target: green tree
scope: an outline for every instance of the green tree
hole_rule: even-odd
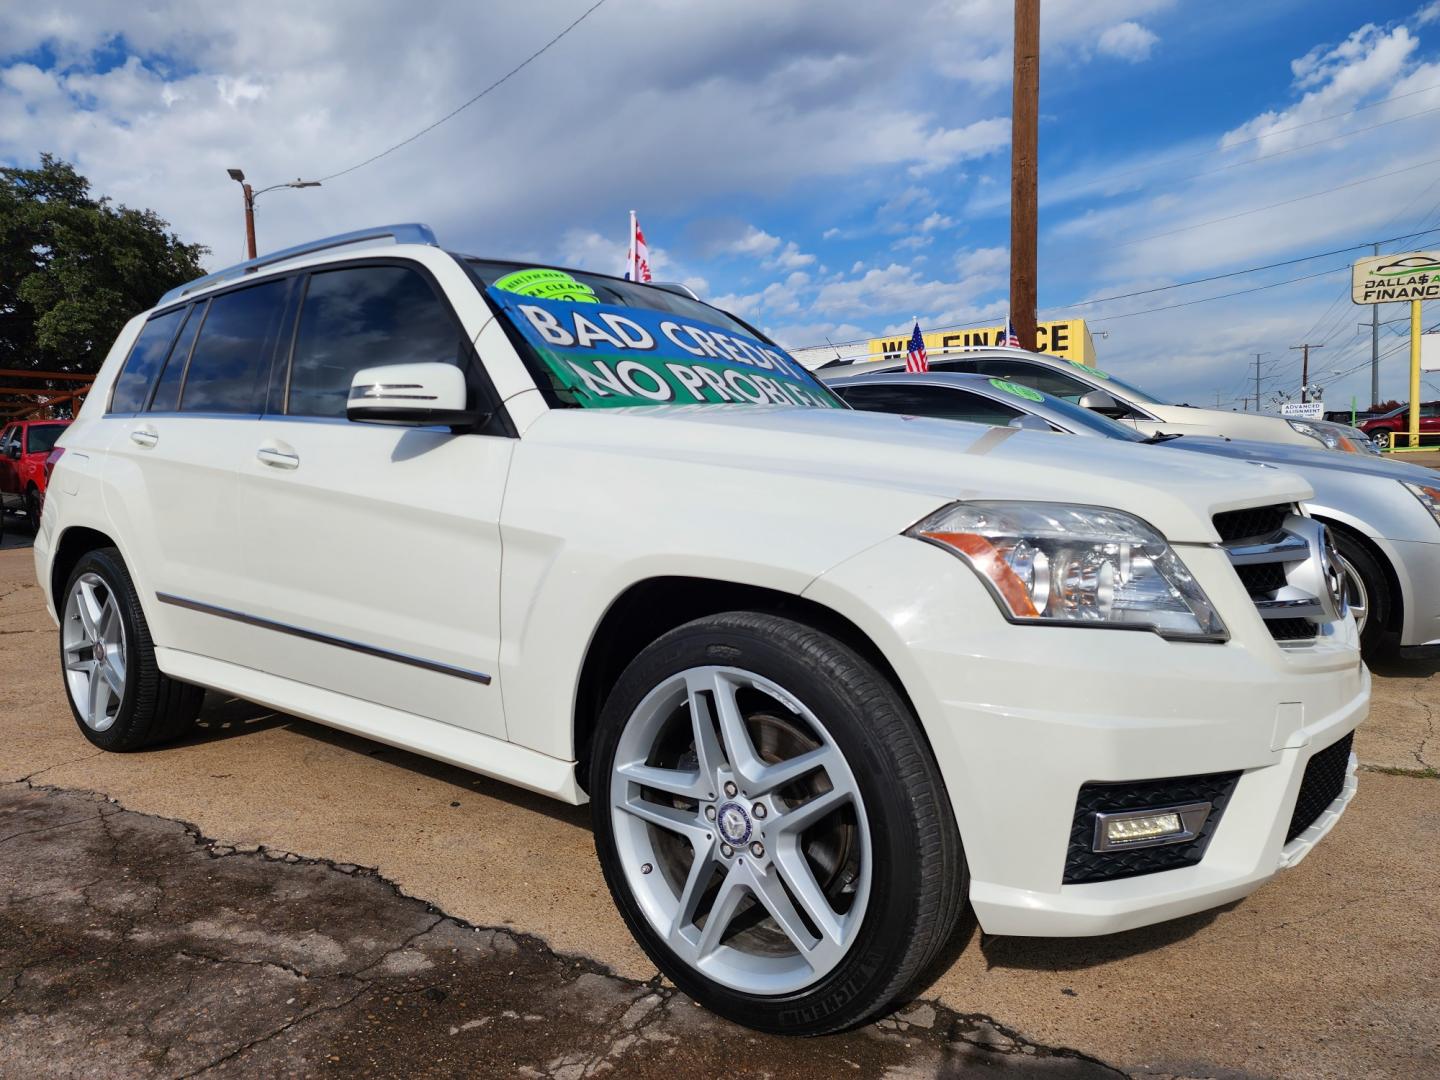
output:
[[[92,373],[97,371],[115,337],[128,319],[151,305],[169,288],[204,274],[200,258],[208,253],[205,246],[183,243],[153,211],[132,209],[91,195],[89,182],[68,163],[44,153],[38,168],[0,168],[0,367]]]

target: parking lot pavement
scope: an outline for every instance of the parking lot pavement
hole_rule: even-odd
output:
[[[42,832],[0,825],[0,878],[13,891],[0,916],[0,1072],[67,1071],[59,1051],[128,1037],[146,1050],[129,1072],[176,1076],[284,1027],[223,1067],[251,1074],[365,1067],[376,1073],[525,1067],[576,1076],[620,1050],[624,1072],[801,1074],[813,1061],[835,1075],[847,1059],[865,1075],[889,1065],[923,1075],[971,1064],[1057,1071],[1113,1068],[1143,1076],[1432,1076],[1440,1029],[1440,894],[1440,781],[1418,761],[1435,761],[1430,712],[1440,700],[1440,664],[1409,664],[1377,673],[1374,710],[1356,745],[1364,762],[1402,772],[1367,771],[1348,814],[1308,859],[1242,902],[1217,912],[1097,940],[960,938],[957,959],[925,992],[908,1029],[890,1022],[847,1036],[803,1042],[764,1039],[716,1021],[666,991],[614,912],[594,859],[585,810],[561,806],[417,757],[237,702],[210,702],[201,733],[181,745],[136,755],[101,755],[78,735],[59,688],[53,630],[32,582],[28,551],[0,552],[0,794],[1,820],[76,812],[77,822]],[[284,862],[284,853],[375,870],[347,875],[324,863]],[[993,1057],[970,1045],[989,1038],[1017,1053]],[[406,948],[398,946],[438,917],[451,916]],[[450,935],[484,943],[472,957]],[[1048,1047],[1067,1047],[1084,1057],[1049,1057]]]

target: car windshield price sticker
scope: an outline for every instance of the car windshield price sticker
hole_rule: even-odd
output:
[[[997,378],[988,380],[992,386],[1006,393],[1028,400],[1036,402],[1043,402],[1044,398],[1042,394],[1032,388]]]
[[[559,390],[567,391],[583,407],[619,407],[635,405],[745,403],[831,408],[844,407],[794,360],[775,347],[720,326],[651,309],[601,304],[592,298],[579,304],[499,288],[499,281],[487,291],[502,306],[551,371]]]

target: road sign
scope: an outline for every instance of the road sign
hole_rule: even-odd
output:
[[[1355,304],[1371,304],[1402,301],[1440,300],[1440,253],[1427,251],[1384,255],[1356,260],[1352,270],[1352,299]]]
[[[1310,419],[1322,419],[1324,412],[1323,403],[1318,401],[1310,402],[1286,402],[1281,407],[1281,415],[1287,417]]]
[[[1440,371],[1440,333],[1434,332],[1422,334],[1421,339],[1421,371]]]

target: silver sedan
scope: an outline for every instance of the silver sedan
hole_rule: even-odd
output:
[[[1348,600],[1360,628],[1365,656],[1371,660],[1398,650],[1405,654],[1440,653],[1440,474],[1422,467],[1359,454],[1341,454],[1278,443],[1159,433],[1147,437],[1096,412],[1030,387],[983,375],[937,372],[872,371],[830,374],[823,380],[854,408],[1122,440],[1158,447],[1157,452],[1188,451],[1246,460],[1262,467],[1284,468],[1306,478],[1316,495],[1305,504],[1313,517],[1328,524],[1346,577]]]

